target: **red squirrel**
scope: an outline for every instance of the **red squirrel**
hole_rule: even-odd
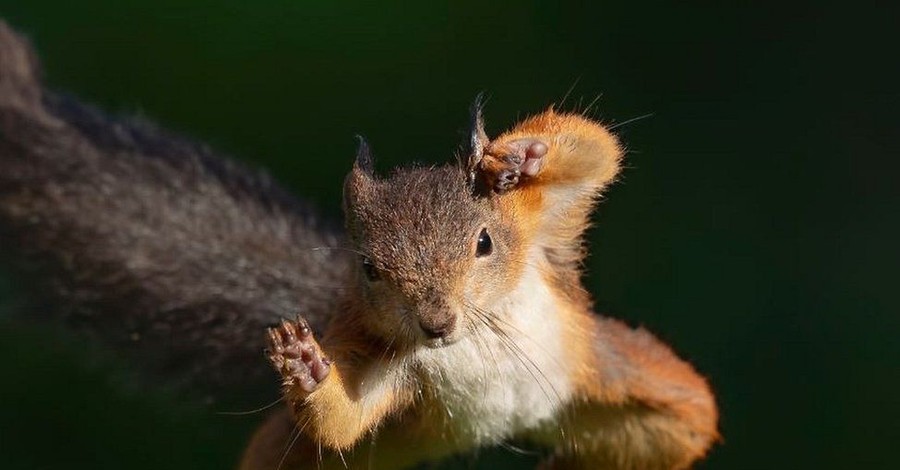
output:
[[[64,318],[94,325],[104,338],[144,354],[153,338],[165,338],[165,350],[154,352],[159,370],[174,364],[212,387],[259,380],[266,368],[261,348],[281,379],[284,404],[256,431],[239,465],[242,470],[337,468],[401,468],[515,440],[547,451],[541,468],[682,469],[703,457],[718,438],[716,400],[704,378],[650,333],[592,313],[591,297],[581,284],[584,236],[596,200],[619,172],[622,150],[616,138],[600,124],[582,115],[546,110],[492,139],[485,134],[480,103],[473,106],[471,133],[456,159],[442,166],[397,169],[390,177],[377,177],[368,145],[363,141],[344,185],[345,233],[322,223],[313,211],[262,177],[145,123],[118,121],[41,88],[34,57],[26,43],[0,22],[0,238],[6,256],[36,272],[52,286],[47,292]],[[313,283],[338,284],[341,289],[324,292]],[[309,246],[336,247],[316,252],[312,261]]]

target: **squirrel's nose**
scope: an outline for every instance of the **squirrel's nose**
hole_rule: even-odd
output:
[[[431,339],[442,338],[447,336],[452,332],[455,325],[456,319],[454,315],[450,315],[446,318],[439,322],[420,320],[420,326],[426,335]]]

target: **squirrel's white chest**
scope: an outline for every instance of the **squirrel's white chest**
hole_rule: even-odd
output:
[[[420,351],[418,361],[443,408],[455,436],[481,442],[496,442],[528,429],[533,429],[556,419],[559,409],[568,401],[571,394],[570,374],[563,353],[561,321],[548,288],[540,280],[525,278],[518,292],[498,310],[494,328],[479,328],[456,343],[442,348]]]

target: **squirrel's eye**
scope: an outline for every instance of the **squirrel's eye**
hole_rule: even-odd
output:
[[[362,263],[363,270],[368,280],[373,282],[379,280],[380,276],[378,270],[369,258],[363,258]]]
[[[486,229],[482,229],[480,233],[477,241],[476,254],[477,257],[481,257],[486,256],[491,254],[492,250],[492,242],[491,238]]]

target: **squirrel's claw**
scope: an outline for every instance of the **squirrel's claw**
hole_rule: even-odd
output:
[[[308,394],[316,390],[321,382],[329,376],[331,361],[325,357],[314,338],[307,322],[299,317],[294,321],[282,320],[279,325],[268,329],[267,333],[268,339],[267,355],[270,361],[281,376],[285,387],[296,387],[303,392]]]
[[[523,179],[534,177],[538,174],[544,165],[544,158],[549,150],[547,144],[540,140],[532,138],[524,138],[497,145],[493,144],[487,149],[480,165],[481,172],[491,188],[496,192],[501,194],[518,186]]]

